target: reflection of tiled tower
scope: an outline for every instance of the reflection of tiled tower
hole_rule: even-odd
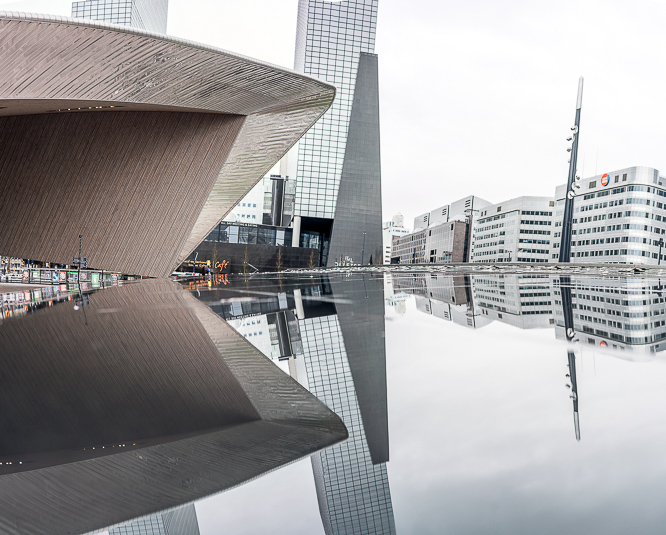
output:
[[[160,33],[166,33],[168,8],[168,0],[83,0],[72,3],[72,18],[88,19],[130,26]]]
[[[157,514],[144,517],[134,522],[115,528],[109,529],[109,535],[200,535],[194,503],[162,514]]]
[[[276,326],[276,344],[280,349],[271,353],[276,364],[287,356],[289,373],[342,419],[350,435],[347,441],[312,456],[313,471],[322,521],[326,534],[346,534],[387,535],[396,533],[387,469],[389,454],[383,278],[364,275],[343,280],[336,278],[322,278],[321,286],[300,288],[271,304],[266,297],[253,297],[234,310],[228,305],[217,313],[228,319],[261,310],[268,312],[267,324]],[[232,327],[240,322],[231,320]]]
[[[381,263],[382,234],[377,57],[374,52],[378,0],[299,0],[295,64],[296,70],[325,80],[335,85],[337,90],[336,99],[328,111],[299,142],[297,169],[297,201],[295,213],[294,236],[300,236],[300,245],[320,248],[321,260],[331,265],[342,258],[354,263]]]
[[[326,316],[301,321],[301,332],[306,363],[308,382],[311,392],[332,410],[341,417],[349,432],[349,440],[314,455],[312,459],[320,510],[326,534],[395,534],[395,528],[386,463],[373,464],[365,432],[340,325],[337,316]]]

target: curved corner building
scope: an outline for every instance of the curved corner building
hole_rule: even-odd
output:
[[[69,265],[78,253],[78,235],[83,235],[83,252],[89,267],[162,278],[173,271],[246,193],[330,106],[335,96],[335,87],[303,75],[204,45],[126,27],[52,16],[0,11],[0,254]]]

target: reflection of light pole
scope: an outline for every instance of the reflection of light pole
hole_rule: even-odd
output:
[[[658,244],[659,246],[658,265],[660,265],[662,250],[662,249],[664,242],[663,237],[660,237]]]
[[[575,123],[571,129],[573,134],[567,140],[572,141],[572,145],[568,150],[570,153],[570,164],[565,195],[565,206],[562,224],[562,233],[561,237],[559,263],[569,263],[571,255],[571,243],[573,219],[573,204],[576,191],[581,186],[576,182],[580,179],[576,173],[580,118],[582,102],[583,82],[583,77],[580,77],[578,91],[576,108]]]
[[[363,243],[362,250],[361,265],[363,265],[364,261],[364,253],[366,237],[366,233],[364,230],[363,235]]]
[[[574,340],[575,331],[574,328],[571,283],[569,276],[560,278],[560,292],[562,303],[564,320],[565,334],[568,343],[571,344]],[[574,350],[570,347],[568,350],[568,363],[569,373],[567,376],[572,385],[567,385],[571,390],[570,398],[573,400],[573,407],[574,427],[576,440],[580,442],[580,429],[577,382],[575,356]]]

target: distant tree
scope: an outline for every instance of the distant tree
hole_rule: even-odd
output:
[[[214,273],[217,272],[218,256],[217,244],[215,244],[213,250],[211,264],[211,268]]]
[[[312,268],[317,267],[315,261],[315,251],[316,250],[312,249],[310,255],[308,265],[309,268]]]
[[[248,247],[246,244],[245,248],[243,260],[243,273],[246,274],[247,272],[247,268],[249,261],[249,254]]]
[[[282,246],[279,246],[277,251],[276,258],[276,269],[278,272],[282,271],[283,267],[283,253]]]

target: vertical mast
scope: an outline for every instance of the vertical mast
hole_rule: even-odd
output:
[[[583,77],[581,76],[579,80],[576,108],[575,124],[572,128],[572,146],[570,150],[570,164],[565,199],[565,206],[563,219],[560,249],[559,262],[570,262],[573,215],[573,207],[575,194],[575,190],[578,186],[575,181],[580,178],[576,176],[578,146],[583,87]]]

